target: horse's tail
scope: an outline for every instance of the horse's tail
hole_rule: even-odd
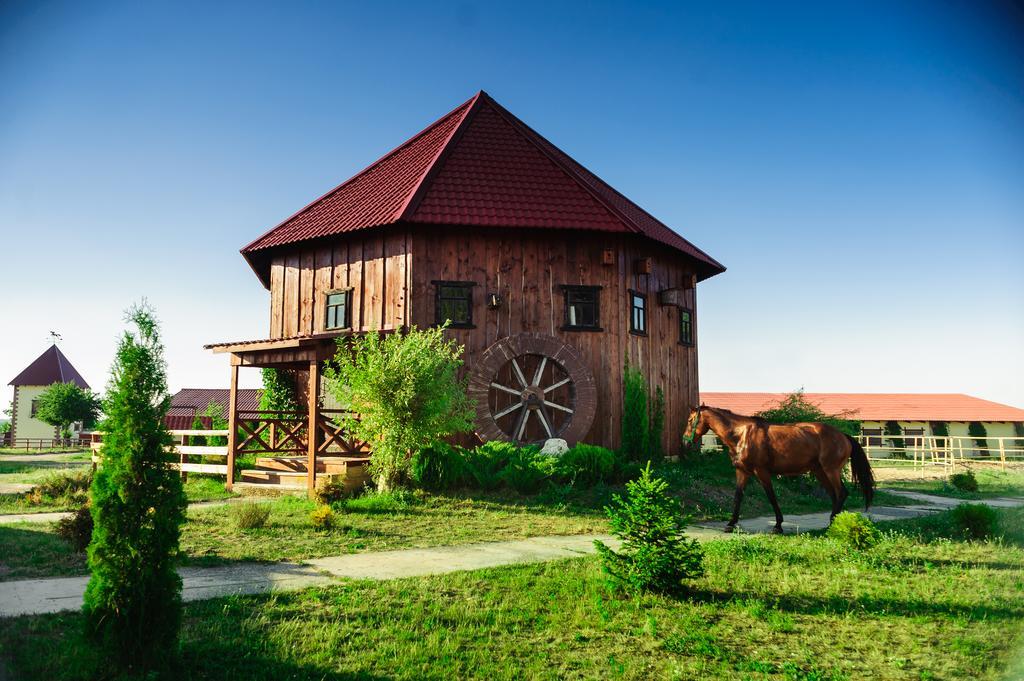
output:
[[[865,510],[870,506],[873,498],[875,482],[870,464],[862,446],[852,437],[847,435],[851,448],[850,462],[854,481],[860,488],[865,500]]]

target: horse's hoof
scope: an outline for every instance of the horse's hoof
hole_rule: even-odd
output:
[[[783,529],[782,527],[777,525],[772,528],[771,532],[772,534],[781,535],[783,534]]]
[[[736,526],[732,524],[729,524],[724,527],[723,532],[726,533],[733,533],[736,528]]]

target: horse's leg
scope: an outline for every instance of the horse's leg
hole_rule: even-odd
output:
[[[832,482],[821,467],[817,465],[812,471],[819,482],[829,495],[832,503],[832,511],[830,517],[830,524],[839,511],[841,502],[839,493]]]
[[[734,497],[734,507],[732,517],[724,529],[726,533],[733,532],[739,519],[740,509],[745,487],[749,479],[749,474],[737,468],[736,471],[736,485]]]
[[[848,496],[849,492],[843,482],[840,468],[834,468],[826,472],[826,476],[837,491],[838,495],[838,501],[834,503],[833,507],[832,518],[842,511],[843,507]]]
[[[775,534],[782,534],[783,530],[782,528],[783,518],[773,487],[771,478],[771,474],[764,469],[756,469],[755,473],[765,492],[771,504],[775,514],[776,524],[772,531]]]

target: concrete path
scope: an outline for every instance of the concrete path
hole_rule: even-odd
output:
[[[0,525],[25,522],[55,522],[65,517],[71,516],[73,512],[59,512],[28,513],[18,514],[0,514]],[[273,501],[274,497],[235,497],[230,499],[210,501],[191,502],[188,506],[189,509],[206,508],[211,508],[244,502],[263,503]]]
[[[7,463],[30,463],[39,465],[43,467],[58,465],[90,465],[91,463],[88,459],[84,460],[74,460],[73,457],[81,455],[84,450],[74,452],[60,453],[30,454],[0,454],[0,462]]]
[[[181,568],[184,600],[191,601],[232,595],[284,591],[334,583],[341,579],[370,579],[381,580],[439,574],[516,564],[542,562],[594,553],[593,540],[601,540],[616,548],[618,542],[608,535],[541,536],[522,540],[356,554],[309,560],[303,564],[285,563],[243,563],[211,568]],[[0,618],[80,609],[87,576],[0,582]],[[907,492],[900,494],[912,500],[932,503],[902,507],[875,507],[868,514],[873,520],[882,521],[915,517],[943,510],[962,502],[956,499]],[[783,526],[786,533],[797,533],[826,528],[830,514],[825,512],[790,516]],[[688,529],[687,534],[702,541],[736,536],[722,534],[723,522],[695,524]],[[764,516],[741,521],[739,528],[748,535],[768,532],[774,524],[774,516]],[[1005,498],[979,501],[992,506],[1011,507],[1024,505],[1024,499]],[[194,505],[217,506],[232,502],[220,501]]]

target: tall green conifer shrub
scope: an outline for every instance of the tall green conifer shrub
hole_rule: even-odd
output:
[[[130,309],[126,319],[137,327],[134,333],[126,331],[119,344],[107,389],[101,462],[91,486],[91,506],[94,528],[87,559],[92,575],[85,592],[84,609],[87,633],[114,670],[141,673],[163,667],[176,650],[181,613],[181,581],[174,568],[186,503],[178,473],[165,465],[171,458],[163,449],[173,441],[162,423],[170,403],[166,382],[166,367],[156,321],[148,308],[141,306]]]
[[[661,386],[657,386],[651,403],[650,414],[649,443],[649,448],[650,460],[657,462],[663,460],[665,453],[662,443],[665,419],[665,395]]]
[[[624,399],[622,420],[621,453],[627,460],[640,461],[649,459],[649,426],[648,391],[645,378],[639,369],[630,365],[627,360],[624,367],[623,382]]]

